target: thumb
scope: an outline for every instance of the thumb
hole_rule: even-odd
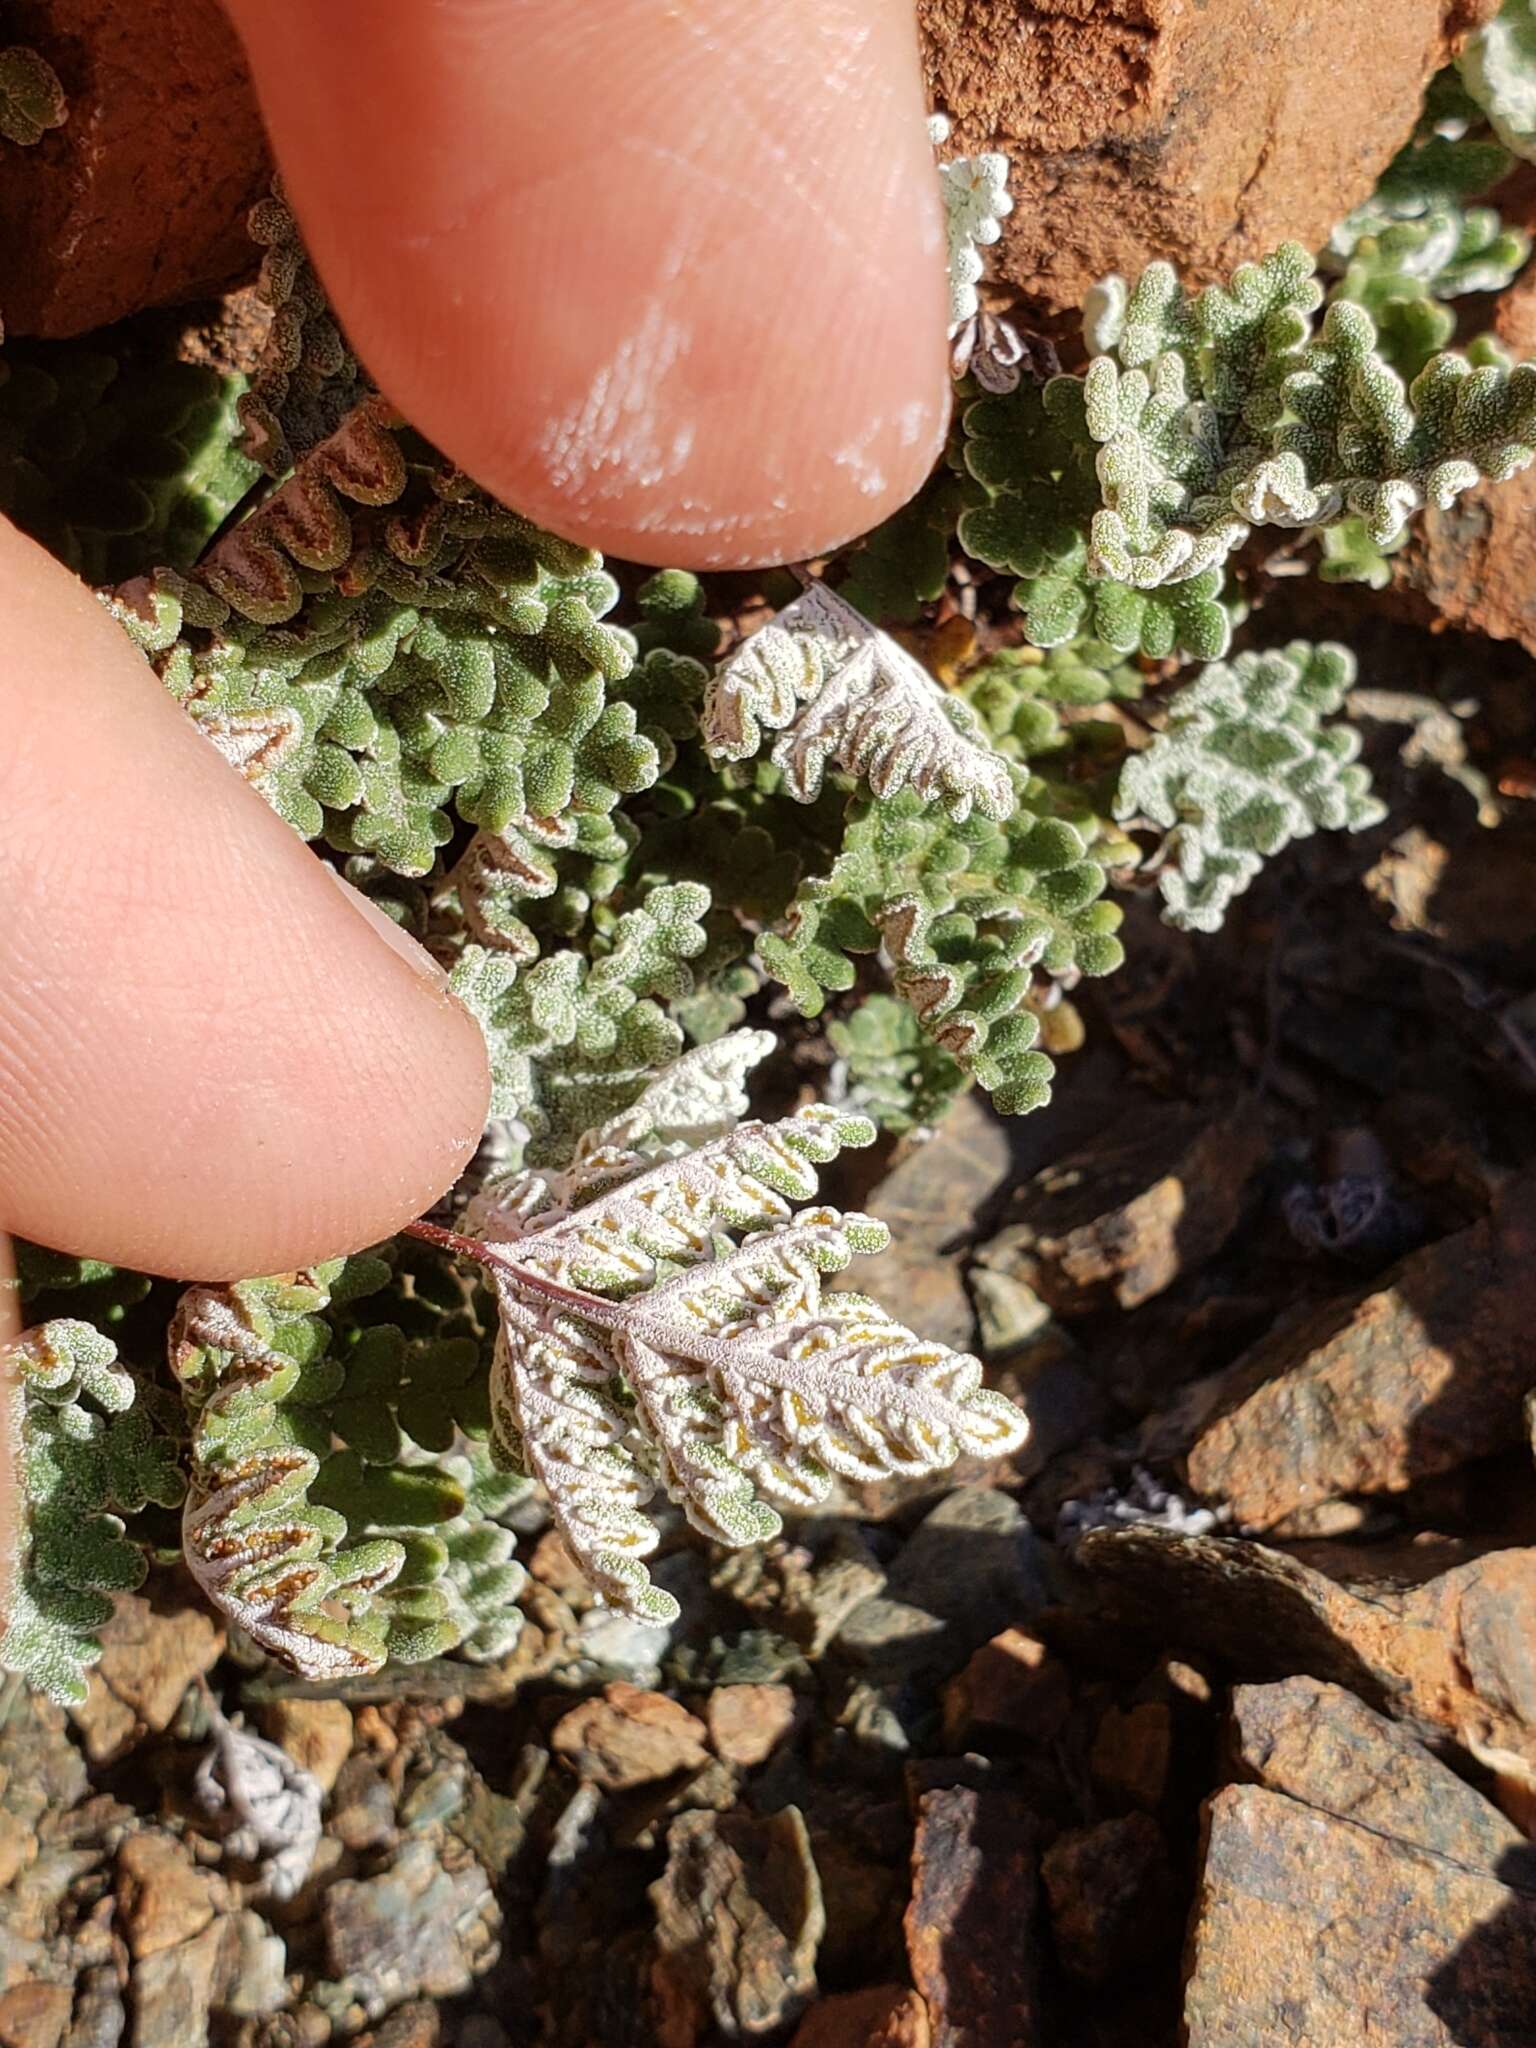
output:
[[[97,602],[37,548],[0,521],[0,581],[7,626],[0,648],[0,1210],[0,1228],[153,1272],[212,1279],[278,1271],[379,1240],[430,1203],[454,1178],[478,1142],[489,1094],[483,1040],[425,955],[336,879],[192,728]]]
[[[941,207],[929,148],[911,0],[399,0],[226,0],[248,52],[289,195],[342,320],[372,375],[406,416],[491,491],[556,531],[630,559],[704,568],[807,558],[870,528],[914,494],[938,456],[948,413]]]

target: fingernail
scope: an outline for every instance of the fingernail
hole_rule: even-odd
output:
[[[328,863],[321,863],[351,907],[371,925],[388,946],[419,975],[441,989],[448,987],[449,975],[432,956],[385,912],[345,879],[343,875]]]

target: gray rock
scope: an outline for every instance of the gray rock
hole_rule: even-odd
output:
[[[1028,1620],[1046,1604],[1047,1591],[1041,1547],[1015,1499],[993,1487],[961,1487],[932,1510],[891,1562],[884,1594],[853,1608],[839,1633],[835,1647],[840,1657],[869,1677],[884,1681],[945,1675],[961,1667],[980,1645],[1005,1628]]]
[[[755,2039],[796,2019],[816,1995],[815,1959],[826,1923],[820,1887],[803,1817],[791,1806],[769,1816],[691,1812],[678,1815],[668,1831],[668,1868],[649,1890],[656,1917],[656,1953],[650,1981],[661,2013],[657,2039],[681,2045],[703,2039],[712,2027],[726,2040]]]
[[[327,1967],[348,1999],[359,2003],[370,2018],[377,2018],[412,1996],[451,1997],[465,1992],[492,1955],[500,1916],[481,1865],[468,1859],[451,1872],[442,1866],[431,1842],[421,1835],[408,1839],[387,1872],[367,1880],[340,1880],[326,1892],[323,1914]]]

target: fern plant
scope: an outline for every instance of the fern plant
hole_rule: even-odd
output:
[[[149,1281],[27,1247],[22,1282],[60,1307],[4,1361],[26,1503],[0,1660],[61,1698],[77,1698],[114,1590],[135,1583],[183,1490],[182,1549],[205,1596],[271,1658],[318,1679],[440,1656],[505,1657],[521,1624],[513,1510],[537,1485],[597,1596],[657,1625],[676,1613],[647,1571],[664,1495],[712,1542],[755,1543],[845,1480],[929,1475],[963,1454],[1008,1457],[1026,1426],[970,1359],[914,1334],[836,1278],[886,1239],[878,1221],[818,1203],[818,1170],[885,1128],[918,1136],[970,1085],[1015,1115],[1047,1099],[1074,988],[1120,966],[1121,889],[1154,879],[1171,923],[1209,931],[1288,843],[1318,830],[1366,830],[1381,816],[1344,714],[1354,661],[1342,647],[1263,644],[1247,625],[1249,537],[1274,527],[1326,577],[1383,583],[1414,511],[1524,467],[1536,449],[1536,374],[1479,337],[1448,353],[1454,321],[1525,261],[1528,243],[1484,202],[1520,147],[1524,7],[1517,1],[1435,85],[1410,143],[1316,259],[1294,244],[1193,294],[1162,263],[1089,295],[1083,375],[1046,375],[985,263],[1008,212],[1007,163],[988,154],[943,165],[957,406],[948,451],[922,493],[883,527],[792,580],[616,571],[487,497],[404,422],[373,385],[329,307],[280,191],[252,216],[271,324],[257,361],[238,379],[174,363],[163,325],[0,355],[0,502],[87,577],[201,733],[300,832],[434,953],[486,1034],[496,1090],[481,1156],[448,1208],[386,1247],[296,1273],[189,1289],[167,1319]],[[754,1120],[749,1074],[771,1057],[778,1101],[816,1064],[833,1100]],[[52,106],[29,68],[0,60],[0,107]]]

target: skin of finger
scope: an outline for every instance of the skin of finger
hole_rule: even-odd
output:
[[[3,1638],[12,1585],[13,1535],[18,1475],[16,1467],[18,1448],[10,1441],[11,1405],[6,1379],[5,1348],[20,1332],[22,1319],[20,1300],[16,1291],[14,1258],[9,1238],[0,1231],[0,1642]]]
[[[871,528],[913,494],[939,454],[948,413],[941,206],[928,142],[912,0],[359,0],[228,0],[247,48],[290,198],[335,304],[371,373],[408,417],[490,490],[555,530],[630,559],[700,568],[808,558]]]
[[[430,1204],[459,1172],[479,1139],[488,1100],[487,1058],[477,1025],[441,985],[415,972],[350,906],[315,857],[191,725],[99,603],[29,541],[0,522],[0,584],[7,623],[0,658],[0,1225],[45,1244],[155,1272],[216,1279],[279,1271],[376,1241]]]

